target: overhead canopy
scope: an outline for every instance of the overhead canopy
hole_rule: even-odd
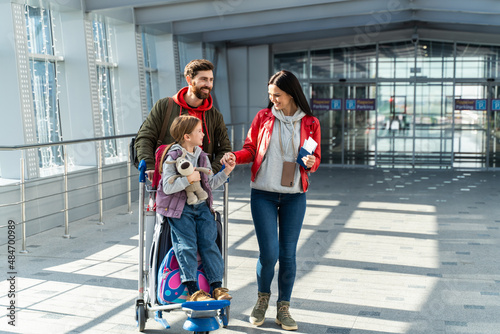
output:
[[[370,37],[389,32],[397,32],[405,29],[417,32],[421,30],[443,32],[453,36],[459,36],[463,33],[470,34],[464,36],[484,36],[493,42],[497,39],[494,34],[500,34],[500,1],[495,0],[306,0],[138,0],[83,0],[82,4],[86,12],[94,12],[137,24],[153,31],[172,33],[179,36],[184,36],[205,42],[225,42],[231,45],[247,45],[281,43],[346,36],[362,35]]]

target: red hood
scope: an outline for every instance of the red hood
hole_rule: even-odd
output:
[[[184,87],[173,97],[174,101],[183,108],[194,112],[203,112],[212,108],[213,104],[212,98],[210,94],[207,99],[204,99],[202,104],[196,108],[193,108],[186,103],[184,99],[184,97],[188,90],[188,87]]]
[[[201,120],[205,126],[205,130],[204,132],[207,137],[209,143],[211,142],[209,137],[208,130],[205,119],[205,111],[211,109],[213,105],[213,101],[211,95],[206,99],[204,99],[201,105],[195,108],[193,108],[186,103],[184,97],[188,90],[188,87],[184,87],[175,95],[173,97],[174,101],[180,106],[180,110],[179,115],[182,115],[182,110],[185,109],[187,110],[189,115],[194,116]]]

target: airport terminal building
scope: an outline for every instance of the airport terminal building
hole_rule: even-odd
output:
[[[6,0],[0,4],[1,43],[0,50],[2,109],[0,164],[0,178],[6,182],[24,177],[35,182],[34,187],[60,182],[56,177],[69,173],[82,184],[96,178],[96,167],[111,175],[124,174],[127,168],[128,144],[157,99],[174,94],[186,84],[183,75],[184,66],[193,58],[211,59],[215,66],[214,103],[224,116],[235,149],[240,148],[254,114],[267,105],[267,81],[272,74],[281,69],[290,70],[298,76],[314,113],[321,121],[323,165],[365,168],[422,168],[476,170],[486,171],[500,169],[500,1],[493,0],[314,0],[310,1],[220,0]],[[121,202],[120,196],[109,195],[113,201]]]

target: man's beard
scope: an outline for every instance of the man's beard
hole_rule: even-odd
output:
[[[193,92],[197,98],[202,99],[207,99],[210,95],[211,89],[207,87],[198,87],[195,83],[192,87]],[[208,89],[208,93],[204,92],[201,89],[203,88]]]

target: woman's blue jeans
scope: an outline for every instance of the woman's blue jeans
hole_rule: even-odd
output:
[[[279,259],[278,284],[278,301],[290,301],[296,274],[296,249],[306,209],[306,193],[296,193],[292,194],[271,192],[251,189],[251,210],[260,252],[257,264],[257,279],[259,292],[270,293],[276,263]]]
[[[216,243],[217,231],[216,220],[205,202],[195,205],[190,205],[186,204],[180,218],[167,218],[171,228],[172,243],[176,257],[179,264],[182,282],[191,281],[197,281],[197,270],[198,266],[197,253],[199,253],[201,258],[204,272],[209,283],[222,282],[224,267],[222,256]]]

